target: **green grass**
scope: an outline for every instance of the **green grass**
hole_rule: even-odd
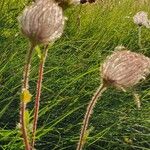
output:
[[[138,32],[137,27],[133,22],[133,17],[136,12],[142,10],[149,12],[150,17],[149,5],[134,5],[134,0],[123,0],[119,3],[110,1],[103,4],[87,5],[82,6],[81,11],[79,7],[74,7],[67,10],[65,14],[68,18],[63,36],[50,48],[45,67],[44,79],[43,83],[41,101],[39,117],[36,146],[37,150],[74,150],[78,140],[82,121],[87,105],[96,89],[100,85],[99,67],[102,62],[112,52],[116,46],[121,44],[125,46],[129,49],[150,56],[150,29],[142,28],[142,41],[144,49],[140,50],[138,46]],[[141,95],[142,107],[140,111],[137,110],[130,92],[124,93],[112,88],[103,94],[102,99],[97,103],[90,121],[91,132],[86,145],[86,150],[149,150],[150,146],[150,103],[150,78],[137,88]],[[1,0],[0,5],[0,94],[0,149],[5,150],[23,150],[23,146],[19,131],[16,128],[19,118],[19,109],[22,75],[25,55],[28,48],[28,40],[21,35],[18,26],[17,17],[28,2],[23,0]],[[33,96],[33,101],[29,106],[32,120],[33,111],[32,111],[35,93],[38,70],[38,58],[36,52],[33,58],[30,83],[30,89]],[[78,17],[79,11],[81,16],[80,21],[80,26],[78,26]]]

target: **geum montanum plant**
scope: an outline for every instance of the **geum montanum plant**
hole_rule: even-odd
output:
[[[64,17],[62,8],[58,6],[58,5],[55,1],[51,0],[37,0],[29,6],[24,9],[23,13],[19,17],[19,21],[21,30],[24,35],[30,40],[30,44],[31,46],[27,53],[25,65],[24,70],[22,88],[21,100],[20,109],[20,123],[22,134],[23,140],[25,145],[25,149],[28,150],[34,149],[35,138],[35,134],[37,126],[38,115],[39,107],[39,103],[40,99],[42,82],[43,76],[43,69],[48,50],[48,43],[53,44],[55,40],[56,40],[61,37],[64,27]],[[36,94],[35,103],[34,113],[33,124],[32,135],[30,138],[29,135],[28,127],[29,123],[29,113],[27,109],[26,108],[27,104],[31,101],[31,95],[29,91],[29,77],[32,54],[35,48],[36,47],[41,44],[44,45],[44,49],[42,50],[41,51],[39,69],[39,73],[38,77]]]
[[[150,58],[138,53],[132,52],[121,46],[116,48],[117,50],[114,51],[112,55],[108,56],[102,65],[100,71],[101,69],[101,74],[102,82],[92,98],[87,108],[84,118],[79,141],[77,146],[77,150],[82,150],[83,147],[86,141],[87,135],[88,137],[87,130],[88,126],[90,117],[93,111],[93,109],[98,99],[102,94],[109,86],[113,86],[124,91],[129,88],[131,88],[140,82],[140,80],[145,79],[145,78],[150,72]],[[135,101],[138,108],[139,110],[140,106],[140,101],[138,96],[137,98],[137,94],[133,92],[133,93],[135,97]]]
[[[53,44],[58,38],[60,38],[63,32],[64,27],[64,23],[66,19],[63,14],[63,10],[73,5],[80,4],[82,4],[82,0],[34,0],[36,1],[29,6],[24,9],[23,13],[19,16],[18,20],[19,20],[21,30],[24,35],[30,40],[30,44],[31,46],[27,53],[25,65],[24,69],[23,80],[21,97],[20,112],[20,125],[24,142],[26,150],[34,149],[35,138],[35,134],[37,126],[38,115],[39,107],[39,103],[40,99],[42,82],[43,76],[43,70],[48,50],[48,46],[49,44]],[[34,49],[36,49],[40,58],[39,70],[39,74],[37,84],[34,113],[33,123],[32,134],[30,138],[29,135],[30,131],[28,131],[31,124],[29,122],[29,113],[27,109],[26,108],[27,104],[31,101],[32,96],[29,91],[29,76],[30,72],[31,60]],[[41,44],[44,45],[44,50],[41,51],[37,46]],[[96,1],[95,0],[90,0],[87,2],[91,3]]]
[[[138,44],[140,49],[143,49],[142,43],[142,39],[141,36],[142,38],[141,32],[142,34],[142,27],[150,28],[150,19],[149,21],[147,12],[141,11],[137,13],[133,18],[134,23],[137,25],[138,25]]]

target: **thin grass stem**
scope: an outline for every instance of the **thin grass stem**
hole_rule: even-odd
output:
[[[142,30],[142,26],[139,26],[138,29],[138,44],[140,49],[143,49],[142,42],[142,34],[141,36]]]

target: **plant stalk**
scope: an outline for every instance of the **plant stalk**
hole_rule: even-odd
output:
[[[141,36],[142,30],[142,26],[139,26],[138,29],[138,44],[140,49],[143,49],[142,42],[142,36],[141,38],[142,34]]]
[[[26,103],[23,101],[21,101],[20,108],[20,121],[21,127],[23,138],[23,139],[25,146],[25,150],[30,150],[30,145],[28,137],[26,125],[25,121],[25,117]],[[25,65],[24,68],[23,79],[22,92],[24,89],[28,90],[29,86],[29,79],[30,67],[32,55],[35,45],[31,43],[31,45],[30,49],[27,54],[26,59]]]
[[[97,90],[91,100],[87,108],[86,113],[84,117],[82,128],[80,134],[80,138],[78,143],[77,148],[76,150],[82,150],[83,147],[86,141],[85,133],[86,133],[88,126],[90,117],[93,111],[93,109],[98,99],[107,88],[106,87],[103,83]]]
[[[45,46],[45,49],[43,54],[40,59],[39,70],[39,72],[37,84],[36,95],[34,109],[34,114],[33,123],[32,136],[32,140],[31,144],[33,150],[34,147],[35,141],[35,136],[37,127],[38,115],[40,102],[41,90],[42,86],[43,74],[44,66],[48,50],[48,46],[49,45]]]

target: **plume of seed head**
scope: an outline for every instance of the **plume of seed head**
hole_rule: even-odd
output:
[[[56,40],[62,35],[64,27],[64,23],[65,17],[63,16],[63,12],[61,7],[59,7],[57,3],[52,0],[36,0],[36,2],[32,3],[33,4],[25,8],[22,14],[19,18],[20,26],[23,34],[30,39],[31,42],[38,44],[43,43],[41,44],[46,44],[50,42],[54,42]]]
[[[118,88],[125,89],[131,87],[132,87],[138,83],[139,83],[140,80],[145,79],[145,78],[150,72],[150,58],[147,57],[142,54],[140,54],[126,50],[122,49],[124,50],[114,51],[114,53],[113,54],[109,56],[103,64],[101,68],[101,74],[103,81],[105,84],[112,85]]]
[[[150,28],[150,20],[148,18],[148,14],[146,12],[142,11],[141,11],[137,13],[133,18],[134,23],[140,26],[144,26],[148,28]]]

